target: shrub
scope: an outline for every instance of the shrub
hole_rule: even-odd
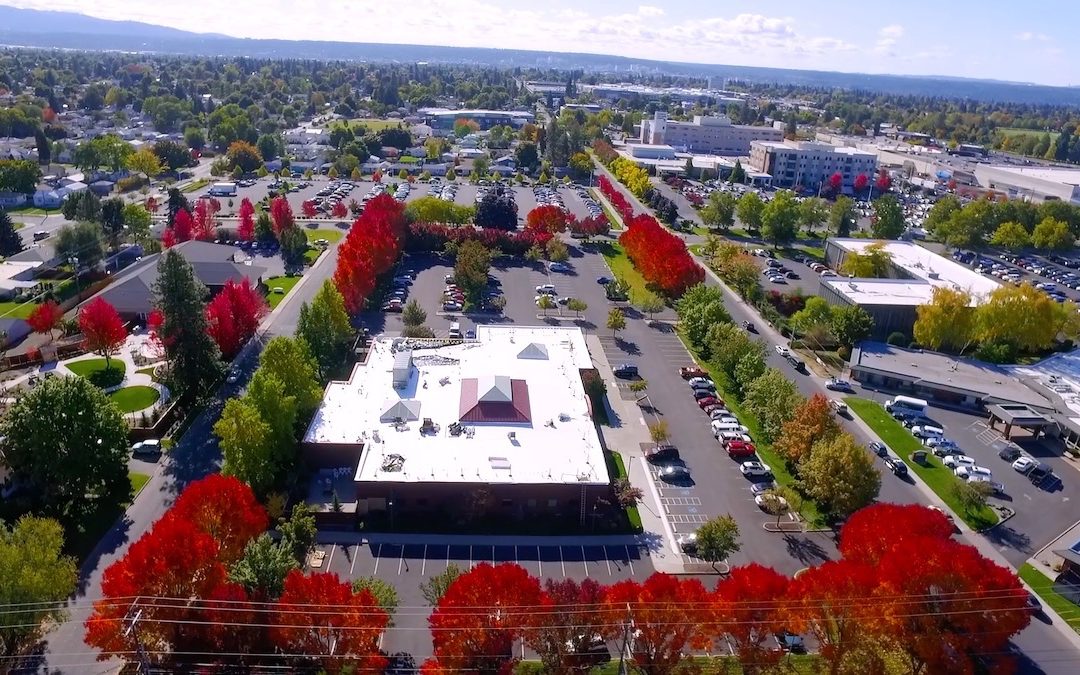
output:
[[[887,344],[895,346],[902,346],[908,341],[906,335],[899,331],[895,331],[888,336],[887,340]]]
[[[845,361],[849,360],[851,356],[851,348],[845,345],[841,345],[837,351],[838,356]]]
[[[93,372],[88,379],[98,387],[103,389],[119,385],[123,382],[124,376],[124,371],[117,368],[109,368]]]
[[[122,178],[117,181],[117,189],[121,192],[127,192],[136,190],[147,184],[146,179],[140,175],[135,175]]]
[[[975,355],[978,359],[992,363],[1002,364],[1015,362],[1017,354],[1017,349],[1015,345],[1005,342],[998,343],[992,342],[981,344],[976,351]]]

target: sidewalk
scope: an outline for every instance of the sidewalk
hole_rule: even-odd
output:
[[[642,490],[644,496],[638,507],[641,518],[645,541],[655,542],[647,547],[652,563],[657,571],[677,574],[685,571],[682,555],[675,540],[675,534],[663,513],[656,485],[651,479],[647,464],[641,449],[642,443],[650,445],[651,441],[646,424],[636,403],[622,399],[617,393],[617,384],[598,336],[591,333],[585,337],[592,358],[601,376],[609,388],[607,411],[610,425],[599,427],[605,448],[613,452],[617,452],[623,459],[631,484]]]

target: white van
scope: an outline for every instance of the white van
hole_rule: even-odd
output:
[[[747,427],[736,422],[724,421],[718,420],[712,422],[711,426],[714,436],[726,432],[734,432],[744,434],[748,434],[749,430]]]
[[[451,322],[449,332],[449,337],[455,339],[462,339],[463,336],[461,331],[459,322]]]
[[[907,411],[919,413],[923,413],[929,404],[926,400],[905,396],[897,396],[885,403],[885,407],[887,411],[892,412],[896,408],[901,408]]]
[[[911,429],[912,435],[920,439],[925,439],[934,436],[940,437],[944,435],[944,430],[941,428],[927,425],[925,426],[916,426]]]

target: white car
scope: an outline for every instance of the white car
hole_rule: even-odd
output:
[[[992,479],[992,477],[979,474],[968,475],[967,481],[970,483],[983,483],[989,485],[995,494],[1001,495],[1005,495],[1005,489],[1003,484]]]
[[[1011,465],[1013,469],[1021,473],[1026,473],[1035,467],[1039,465],[1038,461],[1032,458],[1024,456],[1017,459]]]
[[[554,294],[555,290],[555,285],[551,284],[536,285],[535,292],[539,294]]]
[[[958,478],[965,480],[990,480],[992,477],[992,471],[987,468],[974,465],[966,465],[957,467],[954,471],[954,475]]]
[[[703,377],[694,377],[688,380],[688,385],[692,388],[710,388],[715,389],[715,383],[711,379]]]
[[[776,353],[783,357],[787,357],[790,353],[789,349],[782,345],[775,345],[774,349],[775,349]]]
[[[841,391],[850,391],[852,388],[849,382],[842,379],[830,378],[826,383],[826,388],[830,390]]]
[[[923,440],[923,442],[927,447],[934,448],[944,445],[947,446],[955,446],[954,442],[944,437],[938,436],[932,436]]]
[[[953,469],[963,466],[975,466],[975,460],[968,456],[961,454],[953,454],[943,458],[943,464],[947,467]]]
[[[157,439],[148,439],[135,443],[131,448],[131,453],[134,455],[142,455],[157,454],[161,452],[161,441]]]
[[[777,503],[780,511],[786,511],[788,506],[786,500],[782,497],[765,493],[755,496],[755,504],[760,508],[765,509],[767,505],[772,505],[769,503]]]
[[[679,536],[677,540],[680,550],[686,553],[692,553],[696,551],[697,547],[697,534],[695,533]]]
[[[751,477],[766,477],[771,476],[771,468],[767,465],[758,461],[750,461],[740,464],[740,471],[744,476]]]

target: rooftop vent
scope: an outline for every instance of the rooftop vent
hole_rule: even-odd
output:
[[[383,457],[380,469],[386,472],[398,472],[402,471],[403,466],[405,459],[402,455],[394,453]]]

